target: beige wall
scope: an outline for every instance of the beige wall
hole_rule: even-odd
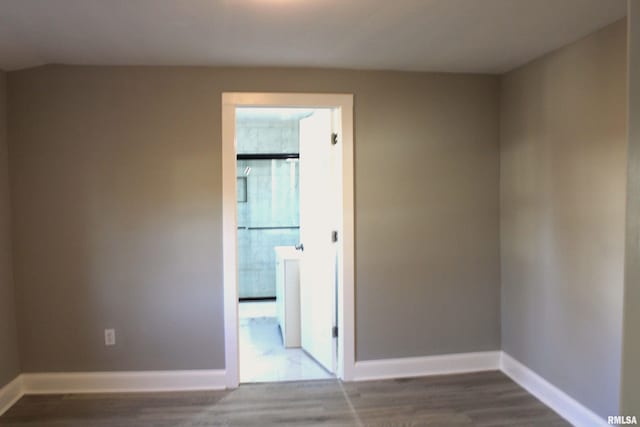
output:
[[[0,70],[0,388],[15,378],[19,372],[18,346],[16,332],[16,327],[14,287],[12,268],[11,249],[9,178],[7,156],[6,117],[6,74]]]
[[[574,44],[548,55],[506,75],[501,82],[501,226],[502,344],[505,351],[602,416],[617,414],[619,404],[626,171],[626,24],[620,21]]]
[[[498,220],[498,78],[490,76],[315,70],[48,66],[9,74],[11,168],[15,233],[15,261],[22,360],[24,371],[50,371],[224,368],[221,245],[221,92],[228,91],[350,92],[355,94],[356,266],[356,327],[358,360],[500,349],[500,307]],[[108,349],[103,346],[103,328],[116,327],[119,345]]]
[[[629,3],[629,31],[628,36],[629,50],[628,78],[629,86],[628,139],[629,139],[627,187],[627,214],[626,243],[624,327],[621,413],[627,415],[640,415],[640,367],[637,363],[640,359],[640,337],[638,333],[640,322],[640,249],[640,1],[632,0]]]

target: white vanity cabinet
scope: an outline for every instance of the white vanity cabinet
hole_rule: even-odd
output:
[[[275,247],[276,257],[276,311],[278,322],[280,326],[284,343],[284,348],[301,347],[300,317],[300,287],[299,264],[301,253],[292,246],[280,246]]]

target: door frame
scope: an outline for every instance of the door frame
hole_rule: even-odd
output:
[[[353,94],[283,93],[249,92],[223,92],[222,100],[222,202],[224,317],[225,347],[225,380],[227,388],[237,388],[239,384],[239,340],[238,300],[237,223],[236,157],[236,107],[328,108],[335,109],[339,112],[340,126],[337,132],[341,147],[342,173],[342,210],[339,228],[338,265],[338,348],[336,376],[345,381],[353,381],[355,362],[355,252],[354,205]]]

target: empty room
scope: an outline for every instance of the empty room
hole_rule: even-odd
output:
[[[640,409],[640,0],[0,0],[0,427],[345,426],[597,426],[638,424]]]

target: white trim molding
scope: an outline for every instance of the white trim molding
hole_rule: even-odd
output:
[[[522,387],[573,425],[577,427],[585,427],[608,426],[607,421],[602,418],[530,369],[503,351],[500,361],[500,370],[515,382]]]
[[[365,361],[359,361],[355,363],[355,371],[354,380],[359,381],[415,377],[463,373],[494,370],[499,370],[500,364],[500,351],[489,351],[487,352],[478,352],[403,358]]]
[[[418,357],[361,361],[356,362],[353,380],[358,381],[377,380],[455,374],[495,370],[500,370],[518,384],[573,425],[577,427],[590,427],[605,426],[609,425],[604,419],[503,351],[464,353]]]
[[[418,357],[376,360],[356,362],[351,372],[351,381],[361,381],[456,374],[485,371],[500,370],[515,382],[576,427],[587,427],[608,426],[606,421],[558,388],[506,353],[499,351],[489,351]],[[68,373],[30,373],[22,374],[0,389],[0,416],[4,413],[25,394],[113,393],[221,390],[228,388],[228,376],[225,370],[185,370],[177,371],[86,372]]]
[[[0,416],[13,406],[24,394],[23,387],[22,376],[20,375],[0,389]]]
[[[338,338],[337,377],[345,381],[351,381],[354,377],[355,353],[355,270],[354,181],[354,165],[353,94],[309,93],[271,93],[225,92],[222,96],[222,191],[223,263],[225,356],[226,384],[228,388],[236,388],[239,384],[237,250],[236,155],[235,120],[237,107],[329,108],[339,113],[339,136],[342,147],[342,203],[341,222],[338,232],[342,236],[338,250],[338,327],[340,332]]]
[[[21,375],[23,394],[49,394],[142,392],[190,391],[203,390],[221,390],[226,388],[225,383],[226,376],[224,370],[185,370],[181,371],[142,371],[120,372],[85,372],[63,373],[26,373]]]

